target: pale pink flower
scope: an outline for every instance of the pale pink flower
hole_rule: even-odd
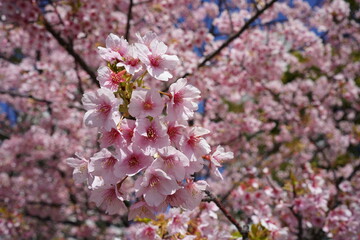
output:
[[[97,127],[105,129],[106,131],[110,131],[112,128],[116,128],[120,120],[120,114],[118,110],[118,107],[122,100],[115,98],[114,94],[109,89],[101,88],[96,91],[85,93],[82,100],[84,107],[87,111],[84,116],[84,122],[86,126],[91,127]]]
[[[182,136],[180,143],[181,147],[181,151],[191,160],[189,161],[194,161],[198,158],[200,158],[205,155],[210,153],[211,149],[209,145],[206,140],[201,136],[203,136],[209,133],[210,133],[210,131],[204,128],[200,127],[192,127],[188,132],[187,134]]]
[[[218,169],[218,167],[221,167],[221,163],[225,161],[230,160],[234,158],[234,154],[231,152],[225,152],[224,148],[223,147],[219,145],[213,154],[210,155],[210,163],[209,167],[212,174],[213,174],[221,179],[223,179],[222,175],[221,174]]]
[[[178,147],[179,147],[179,143],[183,133],[185,131],[186,127],[186,126],[181,124],[176,121],[169,121],[167,124],[167,133],[171,142],[172,145]]]
[[[136,126],[133,138],[133,142],[142,149],[148,154],[154,153],[156,149],[158,149],[169,145],[170,143],[169,138],[166,131],[166,127],[162,124],[158,118],[154,118],[151,122],[147,117],[142,119],[136,119]]]
[[[96,176],[100,176],[104,179],[105,183],[112,183],[116,182],[116,178],[114,174],[114,166],[118,161],[119,160],[114,157],[110,151],[105,148],[104,148],[99,152],[95,153],[93,157],[90,158],[90,162],[89,165],[88,170],[92,175]]]
[[[135,126],[136,128],[135,120],[126,119],[122,119],[120,123],[120,128],[119,130],[121,134],[127,145],[130,145],[132,142],[132,140],[134,132]]]
[[[203,197],[203,191],[205,191],[208,186],[207,182],[200,180],[201,181],[194,182],[190,182],[183,188],[179,190],[179,194],[186,196],[183,198],[187,200],[180,206],[188,210],[192,210],[199,205]]]
[[[110,33],[106,39],[106,48],[102,47],[98,47],[99,53],[100,56],[106,61],[111,62],[117,59],[118,60],[122,60],[122,57],[125,56],[128,50],[128,44],[127,40],[122,37],[121,38],[116,35],[112,33]]]
[[[139,197],[143,195],[146,202],[149,206],[158,206],[165,200],[166,196],[175,193],[176,190],[180,188],[176,181],[166,174],[163,170],[150,167],[145,171],[144,175],[135,181],[136,196]]]
[[[168,146],[158,150],[158,152],[159,158],[158,158],[154,161],[153,166],[154,168],[158,168],[163,170],[169,175],[174,176],[177,181],[181,181],[184,179],[185,175],[185,166],[189,166],[189,161],[187,157],[182,153],[173,147],[172,146]]]
[[[113,145],[114,146],[118,148],[118,147],[122,146],[122,144],[124,140],[119,130],[112,128],[110,131],[106,132],[104,131],[99,139],[100,146],[101,148],[105,148]]]
[[[162,238],[157,234],[158,228],[158,227],[151,224],[146,224],[148,225],[145,225],[137,231],[136,235],[135,240],[161,240]]]
[[[74,168],[73,173],[73,178],[75,183],[80,184],[84,182],[84,181],[88,179],[88,166],[89,162],[83,157],[76,153],[75,156],[77,157],[73,158],[70,158],[66,159],[66,163],[70,166]]]
[[[153,39],[149,46],[139,43],[134,44],[138,49],[139,58],[146,66],[147,70],[151,76],[159,80],[166,81],[173,76],[169,71],[175,68],[179,61],[178,57],[174,55],[169,55],[165,54],[167,50],[167,46],[162,42],[158,41],[157,39]]]
[[[146,218],[155,219],[156,217],[153,211],[153,207],[150,207],[147,203],[143,201],[139,201],[131,206],[129,209],[129,213],[128,218],[130,220],[132,220],[136,218]]]
[[[150,166],[154,159],[150,156],[145,155],[139,148],[131,144],[128,148],[124,148],[120,150],[120,157],[118,158],[122,159],[116,164],[115,169],[115,174],[117,177],[122,178],[126,176],[131,176],[135,175],[143,169],[149,166]]]
[[[188,215],[180,212],[180,209],[173,209],[175,208],[169,210],[171,211],[169,212],[171,221],[169,221],[167,229],[168,229],[170,235],[179,233],[185,235],[187,231],[188,225],[188,223],[190,219]]]
[[[157,37],[156,33],[149,31],[151,32],[147,32],[143,37],[139,34],[141,33],[136,33],[136,37],[137,37],[139,42],[145,45],[149,48],[152,41],[157,38]]]
[[[194,113],[198,108],[198,102],[200,98],[200,91],[195,87],[191,85],[187,85],[187,81],[185,78],[181,78],[175,83],[170,86],[169,91],[172,97],[167,101],[167,112],[169,120],[187,120],[193,117]]]
[[[129,107],[129,112],[131,116],[138,118],[144,118],[148,116],[155,117],[159,116],[162,112],[164,107],[164,102],[160,95],[157,91],[153,89],[149,90],[145,89],[137,89],[133,91],[130,102]]]
[[[98,74],[97,79],[99,82],[101,87],[107,88],[114,92],[117,91],[120,83],[126,81],[124,74],[125,74],[125,71],[121,71],[117,73],[114,72],[109,69],[109,68],[105,66],[98,68]]]
[[[118,214],[124,214],[127,210],[127,208],[123,201],[122,201],[117,197],[116,190],[116,186],[112,185],[103,185],[101,186],[97,186],[99,187],[93,189],[90,196],[90,201],[95,202],[97,207],[100,207],[105,209],[106,213],[111,214],[109,215]]]
[[[130,45],[126,54],[126,55],[123,56],[123,61],[119,62],[117,65],[117,67],[121,67],[123,66],[128,73],[133,74],[140,71],[141,70],[143,66],[138,57],[138,51],[136,47],[132,45]]]

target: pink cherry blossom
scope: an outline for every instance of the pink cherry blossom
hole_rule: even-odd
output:
[[[169,145],[169,138],[166,131],[166,128],[163,123],[161,123],[159,119],[155,118],[151,121],[146,118],[141,119],[136,119],[136,126],[133,138],[133,142],[147,153],[154,153],[156,149],[158,149]]]
[[[101,87],[107,88],[114,92],[116,92],[118,89],[120,83],[125,81],[126,80],[124,75],[125,71],[121,71],[117,73],[113,72],[107,67],[103,66],[105,67],[100,67],[98,70],[98,75],[97,79],[99,82]]]
[[[75,183],[79,184],[84,182],[88,177],[88,169],[89,161],[82,157],[78,154],[76,154],[76,158],[70,158],[66,159],[66,163],[70,166],[74,168],[73,172],[73,176]]]
[[[158,206],[165,200],[166,196],[175,193],[176,190],[180,188],[174,179],[167,175],[163,170],[150,167],[145,171],[144,175],[136,181],[136,185],[135,187],[137,196],[144,196],[145,202],[150,206],[154,207]]]
[[[98,207],[104,208],[107,213],[112,215],[113,214],[123,214],[127,212],[127,208],[123,202],[119,199],[118,198],[116,192],[116,186],[110,185],[111,186],[103,185],[101,186],[97,186],[99,187],[93,189],[91,193],[90,200],[91,201],[95,202]]]
[[[128,42],[122,37],[120,38],[116,35],[111,33],[106,39],[106,48],[102,47],[98,47],[100,56],[105,60],[109,62],[111,62],[115,60],[115,59],[122,60],[122,57],[127,53],[128,49]]]
[[[176,81],[178,82],[171,84],[169,90],[171,97],[167,104],[167,112],[169,120],[177,120],[177,121],[190,119],[198,108],[198,102],[200,98],[200,91],[196,87],[187,84],[187,80],[183,78]]]
[[[138,48],[139,58],[146,66],[146,68],[150,75],[155,78],[162,81],[166,81],[173,76],[169,71],[175,68],[179,61],[178,57],[174,55],[170,55],[166,54],[167,50],[167,46],[162,42],[156,39],[153,39],[150,44],[149,47],[141,43],[137,43],[134,45]]]
[[[155,117],[157,117],[162,113],[164,106],[163,100],[160,95],[157,91],[153,89],[149,90],[145,89],[137,89],[133,91],[130,102],[129,107],[129,112],[133,117],[140,118],[144,118],[148,116]]]
[[[184,179],[185,175],[185,167],[189,165],[189,161],[187,157],[182,153],[173,147],[169,146],[158,150],[159,157],[154,161],[153,166],[154,168],[158,168],[163,170],[169,175],[174,176],[177,181],[181,181]]]
[[[143,169],[149,166],[150,166],[153,161],[153,157],[145,155],[137,146],[131,145],[127,148],[124,148],[120,150],[119,158],[121,159],[115,166],[115,175],[120,178],[122,178],[126,176],[132,176],[136,174]]]
[[[113,156],[112,153],[105,148],[104,148],[99,152],[94,154],[94,156],[90,158],[90,161],[88,169],[89,173],[90,173],[95,176],[100,176],[104,178],[105,183],[112,183],[116,182],[116,178],[114,174],[114,166],[118,163],[118,159]]]
[[[119,123],[120,119],[120,115],[118,111],[118,107],[121,102],[119,99],[115,98],[113,93],[109,90],[105,88],[101,88],[97,90],[98,91],[85,93],[82,100],[84,107],[87,111],[84,117],[84,122],[86,126],[91,127],[96,127],[103,128],[107,131],[109,131],[113,128],[117,128],[117,124]]]

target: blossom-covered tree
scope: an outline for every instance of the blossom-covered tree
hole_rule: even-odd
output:
[[[17,112],[17,122],[11,123],[5,114],[1,114],[0,177],[0,238],[11,239],[75,238],[80,239],[313,239],[358,239],[360,235],[360,150],[360,2],[355,0],[291,1],[269,0],[259,1],[223,0],[196,1],[150,0],[106,1],[82,0],[2,0],[0,4],[1,47],[0,52],[0,100]]]

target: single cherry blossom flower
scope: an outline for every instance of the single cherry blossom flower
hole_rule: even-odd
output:
[[[99,139],[100,146],[101,148],[105,148],[110,146],[114,146],[117,148],[123,145],[123,141],[125,141],[122,136],[119,130],[114,128],[112,128],[109,132],[104,131]]]
[[[145,201],[139,201],[131,206],[129,209],[128,219],[130,220],[134,220],[136,218],[146,218],[155,219],[156,217],[154,213],[154,208],[149,206]]]
[[[106,61],[111,62],[117,59],[118,60],[122,60],[122,56],[125,56],[128,50],[129,45],[127,41],[127,40],[122,37],[121,38],[116,35],[112,33],[110,33],[106,39],[106,48],[102,47],[98,47],[99,53],[100,56]]]
[[[110,70],[108,67],[104,66],[98,69],[98,75],[97,79],[99,82],[101,87],[107,88],[114,92],[117,91],[120,83],[126,81],[126,79],[124,75],[125,73],[125,71],[121,71],[117,73]]]
[[[118,107],[122,100],[115,98],[114,94],[109,89],[101,88],[96,91],[85,93],[82,100],[84,107],[87,111],[84,116],[84,122],[86,126],[91,127],[97,127],[105,129],[106,131],[110,131],[112,128],[116,128],[120,120],[120,114],[118,110]]]
[[[171,219],[168,224],[168,230],[170,235],[179,233],[185,235],[187,231],[188,225],[189,220],[190,220],[189,216],[185,213],[182,213],[180,209],[176,208],[178,209],[170,209],[169,215],[171,216]]]
[[[196,159],[201,158],[201,157],[210,153],[211,149],[209,145],[206,140],[201,136],[203,136],[209,133],[210,133],[210,131],[204,128],[198,127],[192,127],[188,132],[188,133],[181,138],[180,143],[181,147],[181,151],[191,160],[189,161],[196,161]]]
[[[189,165],[189,161],[187,157],[182,153],[173,147],[172,146],[168,146],[158,150],[158,153],[159,157],[154,161],[153,166],[154,168],[158,168],[163,170],[169,175],[174,176],[177,181],[181,181],[184,179],[185,175],[185,167]]]
[[[139,58],[138,57],[138,51],[136,47],[132,45],[130,45],[127,52],[123,57],[123,61],[119,62],[117,65],[117,67],[121,67],[123,66],[128,73],[133,74],[134,74],[142,70],[143,66]]]
[[[179,190],[179,194],[186,196],[183,198],[187,200],[180,206],[188,210],[192,210],[199,205],[203,197],[203,191],[205,191],[208,186],[207,182],[202,180],[195,182],[191,181],[186,184],[185,187]]]
[[[73,173],[73,178],[75,182],[75,183],[80,184],[84,182],[84,181],[88,179],[88,164],[89,164],[88,160],[76,153],[75,156],[77,157],[73,158],[70,158],[66,159],[66,163],[70,166],[74,168]]]
[[[130,119],[122,119],[120,123],[120,128],[119,130],[123,139],[124,140],[126,145],[130,145],[132,143],[133,133],[134,135],[134,130],[136,126],[135,121]]]
[[[176,181],[165,173],[163,170],[150,167],[145,172],[143,176],[138,179],[135,184],[136,194],[139,197],[143,195],[145,200],[148,205],[154,207],[158,206],[165,200],[166,196],[175,193],[176,190],[180,188]]]
[[[145,45],[140,43],[136,43],[135,45],[138,49],[139,58],[146,66],[147,70],[151,76],[159,80],[164,81],[168,81],[168,79],[174,77],[169,71],[175,68],[179,61],[178,57],[174,55],[166,55],[167,47],[164,43],[157,40],[158,39],[153,39],[151,42],[149,47]]]
[[[123,201],[118,198],[116,192],[116,186],[112,185],[106,185],[104,184],[93,189],[90,196],[90,201],[95,202],[97,207],[100,207],[105,209],[106,213],[111,214],[109,215],[118,214],[124,214],[127,210],[127,208]]]
[[[218,167],[221,167],[221,163],[225,161],[230,160],[234,158],[234,154],[231,152],[225,152],[224,148],[223,147],[219,145],[215,151],[214,153],[209,156],[209,159],[206,158],[207,156],[205,158],[210,161],[210,165],[209,166],[211,173],[220,178],[221,179],[223,179],[222,174],[219,172]]]
[[[93,157],[90,158],[90,162],[89,165],[88,170],[92,175],[99,176],[103,177],[105,183],[112,183],[116,182],[116,178],[114,174],[114,167],[115,165],[118,161],[118,159],[114,157],[110,151],[105,148],[104,148],[99,152],[95,153]]]
[[[167,102],[167,112],[169,120],[187,120],[193,117],[194,113],[198,108],[198,104],[200,97],[200,91],[195,87],[191,85],[187,84],[187,80],[184,78],[180,78],[177,82],[172,84],[169,89],[170,95],[171,93],[171,98]]]
[[[148,116],[155,117],[159,116],[162,112],[164,107],[164,103],[163,100],[160,95],[157,91],[153,89],[149,90],[145,89],[137,89],[133,91],[130,102],[129,107],[129,112],[133,117],[140,118],[144,118]]]
[[[133,138],[133,142],[142,149],[147,153],[145,154],[150,154],[155,153],[155,150],[169,145],[170,143],[169,138],[166,131],[166,127],[162,124],[158,118],[154,118],[151,122],[148,118],[136,119],[136,126]]]
[[[115,169],[115,174],[117,177],[122,178],[126,176],[132,176],[136,174],[143,169],[149,166],[150,166],[153,161],[153,157],[145,155],[137,146],[131,145],[127,148],[124,148],[120,150],[120,157],[118,158],[122,159],[116,164]]]

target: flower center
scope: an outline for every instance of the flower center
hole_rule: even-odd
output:
[[[110,112],[111,108],[111,106],[109,105],[103,105],[97,110],[100,112],[105,113],[103,114],[108,114]]]
[[[123,77],[123,72],[118,72],[120,73],[111,73],[111,82],[115,84],[118,84],[125,81],[125,79]]]
[[[183,103],[183,94],[179,92],[177,93],[175,93],[174,96],[173,100],[175,105],[177,105]]]
[[[117,159],[111,156],[111,157],[104,159],[103,166],[103,168],[107,169],[113,167],[117,161]]]
[[[160,65],[161,60],[160,56],[149,56],[150,64],[154,67],[159,67]]]
[[[125,62],[129,65],[133,67],[138,65],[138,64],[140,60],[139,59],[131,58],[129,59]]]
[[[160,181],[160,180],[157,176],[153,176],[150,181],[150,187],[155,187]]]
[[[143,106],[144,108],[144,110],[152,110],[153,106],[153,104],[151,102],[147,101],[146,101]]]
[[[139,163],[138,159],[134,156],[133,156],[129,159],[128,163],[130,167],[134,167],[139,165]]]
[[[153,140],[157,139],[156,138],[156,131],[151,127],[150,126],[147,130],[147,135],[148,139]]]

